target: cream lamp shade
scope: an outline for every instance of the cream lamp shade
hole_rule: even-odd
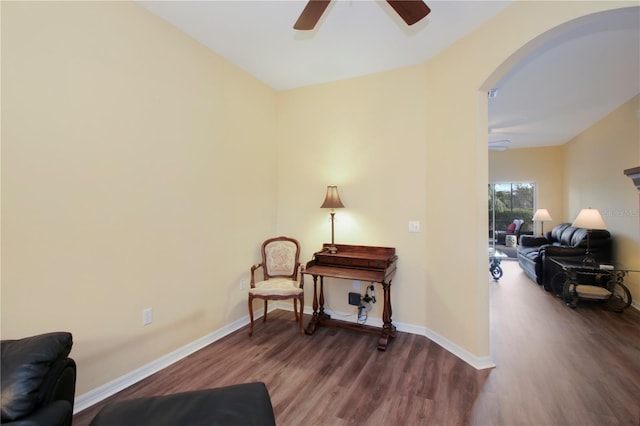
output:
[[[571,226],[578,227],[587,229],[591,230],[596,229],[606,230],[606,225],[601,215],[597,209],[587,208],[581,210]]]
[[[537,209],[532,219],[535,223],[535,221],[539,221],[541,224],[541,234],[544,235],[544,222],[547,221],[551,221],[552,219],[547,209]]]
[[[596,229],[603,230],[607,228],[602,217],[597,209],[588,208],[582,209],[571,226],[587,229],[587,247],[583,263],[585,265],[596,265],[596,260],[590,249],[590,237],[592,230]]]
[[[534,221],[538,221],[542,222],[547,221],[552,221],[552,219],[547,209],[537,209],[532,219]]]

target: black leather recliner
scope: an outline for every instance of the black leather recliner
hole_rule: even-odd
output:
[[[67,332],[53,332],[15,340],[4,340],[0,342],[1,378],[1,424],[6,425],[18,426],[57,425],[70,426],[72,421],[76,379],[76,364],[69,356],[73,342],[72,335]]]

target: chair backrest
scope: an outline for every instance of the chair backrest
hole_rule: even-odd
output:
[[[297,240],[283,236],[272,238],[265,241],[262,246],[262,259],[264,275],[264,280],[275,277],[288,277],[295,281],[297,277],[300,253],[300,246]]]
[[[524,220],[518,219],[514,219],[513,223],[516,225],[514,230],[516,233],[520,231],[522,226],[524,222]]]

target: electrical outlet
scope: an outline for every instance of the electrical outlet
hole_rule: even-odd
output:
[[[361,290],[361,281],[357,280],[353,280],[352,285],[354,290]]]
[[[240,290],[246,290],[247,288],[247,280],[244,278],[243,277],[240,281]]]
[[[147,308],[143,310],[143,325],[146,325],[144,326],[151,324],[153,320],[153,313],[152,308]]]

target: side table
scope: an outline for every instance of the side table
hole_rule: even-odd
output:
[[[608,307],[616,312],[621,312],[632,304],[632,297],[630,292],[624,284],[624,278],[628,273],[640,271],[619,265],[607,264],[586,264],[582,261],[569,259],[551,257],[550,260],[559,266],[561,270],[552,280],[564,278],[562,297],[567,306],[575,309],[580,299],[605,302]],[[563,274],[563,277],[558,277],[558,274]]]

